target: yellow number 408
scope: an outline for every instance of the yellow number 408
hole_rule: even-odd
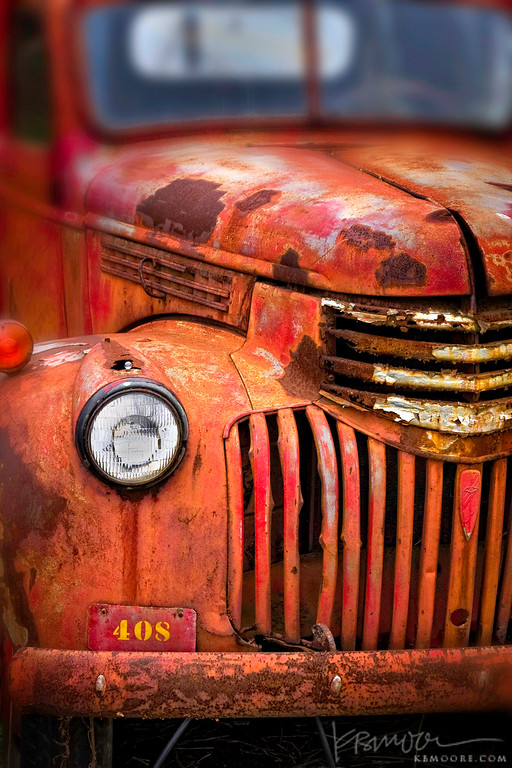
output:
[[[136,639],[140,641],[147,641],[153,636],[153,627],[150,622],[143,620],[137,622],[133,629],[133,634]],[[170,626],[168,622],[164,621],[162,622],[157,622],[155,626],[155,640],[163,642],[170,640]],[[122,620],[114,630],[113,635],[117,637],[120,641],[125,641],[129,640],[131,636],[128,630],[128,624],[127,620]]]

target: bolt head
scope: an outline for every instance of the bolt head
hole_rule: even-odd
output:
[[[336,675],[332,678],[330,687],[332,695],[337,697],[340,695],[342,687],[342,681],[340,675]]]
[[[97,693],[102,694],[104,693],[106,686],[106,682],[105,678],[103,674],[100,674],[97,678],[95,688]]]

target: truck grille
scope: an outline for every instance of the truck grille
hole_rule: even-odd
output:
[[[510,510],[512,460],[503,459],[470,465],[421,458],[390,447],[334,419],[316,405],[297,410],[284,409],[271,413],[255,413],[233,425],[226,436],[229,506],[229,534],[228,609],[233,624],[242,635],[249,625],[257,638],[273,638],[293,644],[309,638],[313,623],[328,625],[341,650],[506,644],[512,601],[512,537],[508,537]]]
[[[386,308],[367,310],[333,300],[324,299],[326,350],[321,362],[325,372],[322,390],[352,402],[392,414],[394,397],[395,412],[399,411],[401,397],[404,414],[409,402],[409,418],[413,418],[415,404],[421,407],[422,402],[459,405],[458,419],[464,421],[464,414],[486,413],[480,420],[483,432],[508,426],[512,372],[512,319],[509,307],[487,316],[474,317],[455,312],[445,314],[442,310],[419,312]],[[455,418],[451,431],[458,431]],[[432,423],[419,426],[436,427]]]

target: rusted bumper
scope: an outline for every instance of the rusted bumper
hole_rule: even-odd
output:
[[[487,648],[330,653],[147,653],[68,651],[27,648],[15,653],[11,670],[11,691],[14,701],[23,708],[51,714],[143,717],[230,717],[343,715],[512,708],[512,647]]]

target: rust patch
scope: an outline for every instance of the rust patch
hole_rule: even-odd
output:
[[[273,276],[278,280],[289,283],[298,283],[304,285],[308,285],[309,277],[308,271],[299,266],[299,253],[290,247],[282,255],[280,259],[280,263],[273,265]]]
[[[199,442],[196,455],[194,459],[193,468],[193,472],[194,476],[201,470],[202,464],[201,445]]]
[[[132,352],[124,347],[119,342],[106,338],[101,344],[105,359],[105,366],[114,370],[125,371],[128,373],[141,369],[145,366],[141,360],[133,356]],[[132,368],[128,370],[124,368],[124,363],[129,361],[132,365]]]
[[[219,188],[217,183],[200,179],[177,179],[154,193],[139,204],[136,212],[142,224],[147,227],[201,243],[207,242],[215,227],[218,216],[225,206],[219,199],[226,193]]]
[[[401,253],[397,255],[393,255],[382,261],[375,273],[377,279],[382,286],[386,287],[391,286],[412,285],[416,285],[420,286],[425,284],[426,280],[427,269],[425,264],[415,259],[407,253]]]
[[[347,229],[341,231],[344,240],[350,245],[363,251],[367,251],[371,248],[375,248],[379,250],[391,250],[395,247],[395,242],[391,236],[383,232],[373,230],[370,226],[359,224],[355,224]]]
[[[289,395],[316,399],[318,396],[322,378],[322,371],[320,367],[320,350],[311,337],[306,335],[302,339],[296,351],[290,354],[291,362],[287,365],[283,376],[279,381]]]
[[[430,213],[426,216],[426,220],[430,222],[439,223],[445,223],[453,220],[451,213],[445,209],[440,209]]]
[[[246,213],[251,212],[269,203],[274,195],[279,193],[275,190],[268,190],[264,189],[253,194],[247,198],[236,203],[236,206],[241,212]]]

